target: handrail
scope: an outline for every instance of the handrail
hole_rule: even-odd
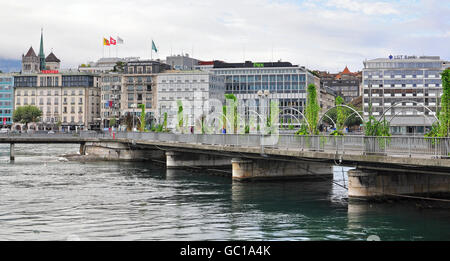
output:
[[[346,135],[347,136],[329,136],[321,135],[303,136],[288,134],[283,135],[277,135],[278,139],[277,143],[263,147],[284,150],[321,151],[332,153],[339,151],[347,154],[352,153],[365,154],[376,154],[386,156],[390,155],[407,157],[416,156],[450,157],[450,137],[435,137],[397,136],[380,137],[376,136]],[[130,140],[139,141],[151,141],[177,143],[204,144],[223,146],[258,147],[262,144],[264,138],[270,137],[272,135],[252,134],[185,134],[165,133],[143,132],[95,132],[83,131],[76,133],[57,133],[53,134],[37,133],[0,133],[0,141],[4,143],[10,143],[17,139],[24,138],[25,142],[31,138],[36,138],[39,142],[44,140],[51,143],[52,139],[66,139],[69,141],[78,141],[82,142],[88,139],[128,141]]]

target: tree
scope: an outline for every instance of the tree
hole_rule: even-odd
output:
[[[141,123],[139,128],[141,132],[144,132],[145,126],[145,104],[139,104],[138,107],[141,108],[140,123]]]
[[[164,112],[164,119],[163,121],[164,131],[168,132],[167,131],[167,112]]]
[[[450,136],[450,68],[448,68],[441,73],[442,79],[443,93],[441,97],[441,109],[439,113],[438,112],[438,117],[439,121],[434,123],[430,131],[424,135],[427,137],[446,137]]]
[[[307,90],[307,96],[305,112],[306,121],[308,122],[308,133],[311,135],[315,135],[319,134],[318,131],[317,126],[319,118],[319,113],[320,107],[318,103],[317,93],[316,86],[313,84],[309,84]]]
[[[336,130],[331,133],[331,135],[343,135],[343,128],[345,127],[345,123],[347,114],[346,110],[348,110],[349,109],[341,106],[339,105],[343,105],[344,101],[344,100],[341,96],[337,96],[335,100],[335,105],[339,107],[336,107]]]
[[[177,120],[178,126],[177,126],[182,133],[183,131],[183,124],[184,126],[183,117],[183,109],[182,102],[181,100],[177,100],[178,111],[177,114]]]
[[[114,127],[116,124],[116,119],[115,118],[111,118],[109,122],[110,127]]]
[[[127,128],[127,131],[131,131],[132,130],[134,118],[132,114],[131,113],[127,113],[125,116],[124,121],[123,121],[125,124]]]
[[[20,122],[26,125],[28,129],[28,123],[33,122],[37,122],[39,121],[41,116],[42,116],[42,112],[38,107],[31,105],[27,105],[25,106],[21,106],[15,109],[13,115],[13,121],[16,122]]]
[[[441,73],[442,77],[443,95],[442,93],[441,100],[441,110],[439,116],[440,127],[439,130],[439,136],[442,137],[446,137],[450,135],[450,68],[448,68]]]
[[[233,119],[234,117],[233,123],[233,127],[235,134],[237,130],[238,121],[237,108],[237,99],[235,95],[233,94],[225,94],[225,98],[226,100],[230,100],[232,101],[231,104],[232,110],[229,111],[233,113]],[[225,116],[227,111],[225,107],[225,110],[223,110],[225,114]],[[226,123],[225,126],[226,128]]]
[[[117,62],[112,71],[115,72],[123,72],[124,70],[125,63],[120,61],[118,62]]]
[[[365,136],[391,136],[390,131],[390,125],[388,121],[384,118],[383,121],[378,121],[374,116],[373,117],[371,112],[372,110],[372,106],[373,105],[369,104],[369,117],[368,121],[363,125],[365,125],[364,129],[365,133]]]

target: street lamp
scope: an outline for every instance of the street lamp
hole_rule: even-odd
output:
[[[259,102],[264,105],[263,106],[264,110],[263,110],[266,115],[265,114],[266,118],[267,118],[269,114],[268,109],[269,106],[267,106],[267,114],[266,111],[266,102],[264,102],[265,98],[268,98],[269,94],[270,96],[270,91],[268,90],[263,90],[265,91],[259,90],[257,93],[257,95],[261,98],[259,99],[263,102]]]
[[[133,126],[132,130],[134,133],[135,125],[135,109],[137,106],[136,102],[135,104],[134,102],[131,106],[133,110],[132,114],[133,116],[132,122]]]

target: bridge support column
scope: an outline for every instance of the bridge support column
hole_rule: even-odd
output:
[[[232,176],[234,180],[244,180],[288,178],[303,178],[320,179],[320,180],[332,178],[333,176],[333,172],[332,165],[325,163],[308,162],[299,160],[300,161],[283,161],[275,160],[255,159],[233,158],[232,161]]]
[[[198,154],[182,152],[168,151],[166,153],[166,164],[167,168],[172,168],[195,167],[224,167],[231,166],[231,158],[207,154]]]
[[[84,142],[83,141],[80,145],[80,155],[86,155],[86,143]]]
[[[362,199],[376,199],[392,197],[392,198],[411,195],[424,196],[428,197],[433,194],[444,195],[450,194],[450,175],[429,174],[425,173],[418,173],[406,171],[400,172],[385,170],[376,170],[354,169],[348,171],[349,189],[348,193],[349,198]]]
[[[14,161],[15,159],[15,145],[16,144],[12,143],[10,145],[10,161]]]

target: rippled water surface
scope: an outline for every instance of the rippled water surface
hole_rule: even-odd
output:
[[[232,182],[230,177],[178,170],[167,170],[163,167],[145,163],[94,162],[85,163],[64,161],[59,155],[66,153],[76,153],[79,148],[75,145],[16,145],[16,162],[9,163],[9,145],[0,144],[0,240],[225,240],[365,240],[373,234],[384,240],[450,240],[450,211],[446,209],[430,209],[418,208],[414,203],[374,204],[347,202],[347,190],[329,181],[314,181],[254,182],[248,183]],[[341,167],[335,167],[334,183],[345,184]]]

